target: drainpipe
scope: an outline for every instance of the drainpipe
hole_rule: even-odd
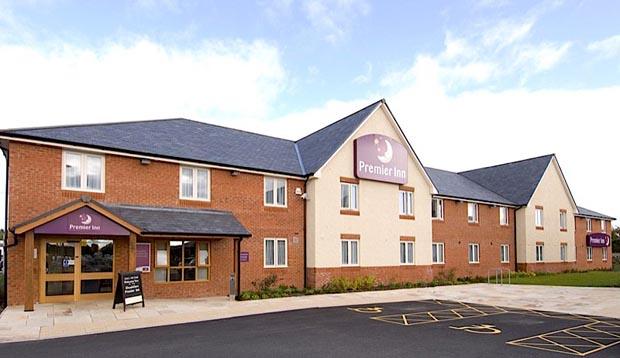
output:
[[[8,304],[8,249],[8,232],[9,234],[8,225],[8,193],[9,185],[8,187],[9,173],[9,158],[8,145],[7,148],[2,148],[2,153],[5,158],[6,162],[5,183],[5,196],[4,209],[5,213],[4,221],[5,225],[4,226],[3,251],[3,273],[4,277],[3,284],[3,294],[2,301],[5,305]]]
[[[235,240],[236,252],[236,257],[237,255],[236,261],[237,269],[236,267],[237,275],[237,289],[236,300],[240,300],[241,292],[241,273],[240,268],[241,270],[240,259],[240,255],[241,241],[244,239],[241,237],[237,240]]]
[[[518,270],[518,258],[517,254],[518,250],[517,243],[517,225],[516,218],[517,210],[521,209],[519,208],[515,208],[513,211],[513,221],[514,229],[513,227],[514,237],[514,248],[515,252],[514,265],[514,271],[517,272]]]
[[[303,208],[303,217],[304,223],[303,236],[304,240],[303,253],[303,288],[307,288],[307,203],[308,199],[306,195],[306,199],[301,199],[304,201]],[[306,194],[307,190],[308,178],[305,179],[304,186],[304,194]]]

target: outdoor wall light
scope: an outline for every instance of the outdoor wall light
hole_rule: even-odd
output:
[[[232,170],[234,171],[231,171],[231,176],[237,176],[241,173],[240,172],[236,170]]]
[[[140,160],[140,164],[144,165],[148,165],[152,162],[151,161],[150,159],[142,158]]]

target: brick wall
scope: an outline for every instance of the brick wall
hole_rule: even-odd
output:
[[[393,283],[428,281],[432,280],[433,276],[433,272],[432,267],[428,266],[408,265],[410,266],[393,266],[371,267],[346,267],[324,268],[307,268],[308,287],[320,287],[335,278],[344,278],[353,279],[366,276],[372,276],[377,282],[386,284]]]
[[[9,178],[9,228],[86,194],[98,201],[109,203],[177,207],[206,208],[230,210],[252,234],[251,238],[242,240],[241,251],[249,251],[250,261],[241,264],[241,290],[251,289],[251,282],[275,273],[283,284],[303,286],[304,268],[303,264],[304,232],[303,200],[294,193],[297,187],[304,189],[305,181],[287,179],[287,208],[272,208],[263,206],[263,175],[243,173],[233,177],[228,170],[211,169],[211,202],[203,202],[179,199],[179,164],[153,161],[148,165],[141,165],[139,159],[106,154],[105,165],[105,193],[89,193],[61,190],[62,149],[54,147],[16,142],[9,142],[10,159]],[[19,240],[18,245],[8,249],[8,286],[9,304],[23,303],[23,240]],[[263,264],[263,240],[267,237],[288,238],[288,268],[264,269]],[[170,284],[170,289],[148,288],[147,293],[164,296],[174,291],[193,296],[207,294],[207,288],[193,289],[180,289]],[[227,268],[220,273],[228,275],[233,269],[232,262],[220,262],[213,256],[214,261],[213,274],[217,273],[222,264]],[[232,239],[229,243],[221,243],[222,247],[231,245],[221,252],[232,252]],[[213,285],[215,292],[223,287],[220,283]],[[223,294],[228,292],[226,280],[226,291],[216,293]],[[189,283],[186,287],[198,286]]]
[[[575,217],[575,237],[577,261],[576,269],[581,270],[604,269],[612,269],[612,255],[611,246],[604,248],[593,248],[592,257],[591,261],[587,261],[586,244],[586,237],[587,233],[586,228],[586,219],[582,217]],[[592,232],[600,232],[601,225],[600,220],[595,219],[591,219],[591,224]],[[607,228],[606,232],[611,235],[611,222],[607,220],[606,224]],[[603,249],[607,250],[607,261],[603,261],[602,251]]]
[[[433,265],[433,271],[436,276],[443,271],[447,273],[453,269],[457,277],[472,277],[479,276],[486,277],[489,271],[498,268],[514,270],[515,266],[515,233],[514,229],[515,217],[515,209],[509,208],[509,225],[501,226],[499,222],[499,208],[488,205],[478,204],[479,212],[479,218],[478,223],[468,223],[467,203],[444,199],[444,220],[433,220],[433,242],[443,242],[445,246],[444,265]],[[478,243],[480,248],[480,263],[470,265],[468,257],[468,247],[469,243]],[[500,248],[502,244],[509,244],[509,263],[500,263]]]

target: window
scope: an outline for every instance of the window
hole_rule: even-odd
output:
[[[358,261],[359,253],[359,240],[341,240],[341,266],[355,266],[359,265],[359,259]]]
[[[592,230],[592,223],[590,218],[586,218],[586,230],[587,232],[591,232]]]
[[[500,247],[500,262],[503,263],[508,263],[509,261],[509,245],[505,244],[502,244]]]
[[[350,183],[341,183],[341,203],[340,205],[341,209],[350,210],[358,210],[358,184]]]
[[[63,154],[63,168],[62,166],[63,176],[62,189],[79,190],[83,191],[104,192],[104,157],[100,155],[65,151]]]
[[[602,261],[607,261],[608,257],[606,256],[608,256],[608,252],[606,247],[603,247],[601,248],[602,252]]]
[[[509,211],[507,207],[499,207],[499,215],[500,225],[507,226],[509,223],[508,215]]]
[[[412,241],[401,241],[400,244],[400,264],[405,265],[410,265],[414,263],[414,242]]]
[[[560,230],[563,231],[567,231],[567,211],[565,210],[560,210]]]
[[[287,239],[265,239],[264,252],[264,267],[287,267]]]
[[[197,241],[155,241],[155,281],[160,282],[199,281],[204,281],[209,279],[210,260],[210,243]]]
[[[536,207],[535,210],[535,224],[536,228],[542,229],[544,224],[543,208],[541,207]]]
[[[536,247],[536,262],[543,262],[544,258],[543,253],[544,245],[540,244],[537,244]]]
[[[444,244],[442,243],[432,243],[432,263],[435,264],[443,264],[444,262]]]
[[[184,167],[180,167],[180,174],[181,178],[180,183],[180,199],[198,200],[209,201],[209,170],[204,168]]]
[[[586,257],[587,261],[592,261],[592,256],[593,248],[591,246],[587,246],[586,249]]]
[[[443,220],[444,216],[443,200],[441,199],[432,199],[432,218],[434,219]]]
[[[477,223],[478,221],[478,204],[474,203],[468,203],[468,222],[471,223]]]
[[[600,220],[601,226],[601,232],[605,233],[606,231],[606,221],[604,220]]]
[[[280,178],[269,177],[265,177],[264,182],[264,204],[268,206],[280,206],[282,207],[286,206],[286,194],[287,196],[286,183],[287,185],[286,179]]]
[[[414,193],[411,191],[404,191],[400,190],[399,193],[399,215],[414,216]]]
[[[565,243],[561,243],[560,246],[560,260],[563,261],[567,261],[567,244]]]
[[[479,244],[474,244],[470,243],[468,252],[469,252],[468,256],[469,260],[469,263],[479,263]]]

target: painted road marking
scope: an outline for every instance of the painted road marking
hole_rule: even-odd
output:
[[[354,311],[360,313],[382,313],[383,309],[380,307],[364,307],[360,308],[348,308],[349,310]]]
[[[451,329],[459,330],[463,330],[470,333],[485,334],[500,334],[501,330],[495,326],[490,324],[475,324],[473,325],[456,327],[454,326],[450,326]]]

